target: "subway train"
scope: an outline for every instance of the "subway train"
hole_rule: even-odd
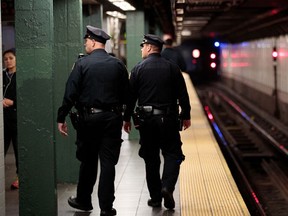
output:
[[[212,39],[202,39],[200,40],[186,40],[178,47],[182,54],[186,62],[187,69],[186,71],[190,76],[193,82],[193,83],[197,83],[207,81],[215,80],[219,78],[220,74],[220,43]]]

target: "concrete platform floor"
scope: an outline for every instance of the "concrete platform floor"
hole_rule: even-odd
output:
[[[117,210],[117,216],[180,216],[179,189],[179,185],[177,184],[174,194],[176,205],[174,212],[166,210],[164,206],[161,208],[152,208],[147,205],[147,201],[149,197],[145,179],[144,161],[138,156],[139,145],[137,141],[138,140],[132,141],[125,140],[122,145],[121,153],[119,161],[117,165],[115,185],[116,192],[114,206]],[[86,212],[78,211],[70,207],[67,202],[68,197],[76,194],[76,184],[59,184],[57,189],[58,193],[58,216],[99,216],[100,212],[98,204],[97,191],[97,181],[93,193],[93,206],[94,208],[92,212]],[[11,147],[5,158],[5,170],[6,216],[19,216],[19,197],[18,190],[11,190],[10,187],[16,176],[15,162],[13,148]]]

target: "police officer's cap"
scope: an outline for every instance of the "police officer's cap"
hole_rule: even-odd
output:
[[[143,41],[142,41],[140,45],[142,48],[144,44],[151,44],[156,46],[162,49],[162,47],[164,43],[162,39],[156,35],[150,34],[145,34],[144,37]]]
[[[109,40],[111,37],[105,32],[101,29],[88,25],[86,27],[86,33],[84,37],[84,39],[88,38],[93,39],[101,43],[105,44],[107,40]]]

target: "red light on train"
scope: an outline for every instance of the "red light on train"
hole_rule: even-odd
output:
[[[216,69],[216,63],[214,62],[213,61],[210,65],[210,67],[214,69],[215,67]]]
[[[273,48],[272,56],[274,61],[276,61],[277,57],[278,57],[278,53],[276,49],[276,47]]]
[[[215,59],[216,58],[216,54],[215,53],[211,53],[210,56],[211,59]]]

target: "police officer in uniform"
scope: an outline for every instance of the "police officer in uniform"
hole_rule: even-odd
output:
[[[134,116],[134,126],[139,129],[140,137],[140,146],[139,155],[145,160],[146,176],[147,184],[151,199],[148,200],[148,205],[152,207],[161,207],[162,203],[162,196],[164,199],[164,206],[168,209],[174,209],[175,205],[173,194],[178,177],[181,163],[184,159],[181,147],[182,143],[180,138],[179,127],[179,114],[178,103],[181,108],[181,117],[184,129],[186,129],[191,125],[190,118],[190,103],[184,79],[178,66],[162,57],[160,54],[164,42],[156,35],[146,34],[141,44],[141,49],[143,61],[138,64],[132,69],[130,77],[131,99],[124,114],[124,130],[129,133],[131,129],[130,118]],[[160,149],[164,158],[164,167],[162,177],[160,175]],[[133,115],[135,105],[137,100],[136,114]]]
[[[108,54],[105,50],[105,42],[111,38],[103,30],[91,26],[87,26],[87,32],[85,36],[85,48],[87,55],[78,59],[75,63],[67,82],[62,105],[59,109],[57,119],[59,131],[62,135],[67,136],[67,126],[65,118],[73,106],[78,110],[77,125],[77,149],[76,156],[81,162],[76,197],[69,197],[68,204],[74,208],[90,212],[93,208],[91,200],[91,196],[97,176],[98,156],[100,160],[100,172],[98,190],[98,198],[101,211],[100,215],[105,216],[116,215],[116,211],[113,207],[114,193],[115,166],[118,162],[122,140],[121,137],[123,122],[122,111],[121,109],[127,100],[129,87],[128,71],[122,61]]]
[[[181,52],[174,47],[172,46],[173,42],[173,41],[172,37],[169,37],[164,40],[164,48],[161,53],[161,56],[169,60],[170,60],[179,66],[179,67],[182,72],[186,72],[186,64],[185,60],[182,55]]]

